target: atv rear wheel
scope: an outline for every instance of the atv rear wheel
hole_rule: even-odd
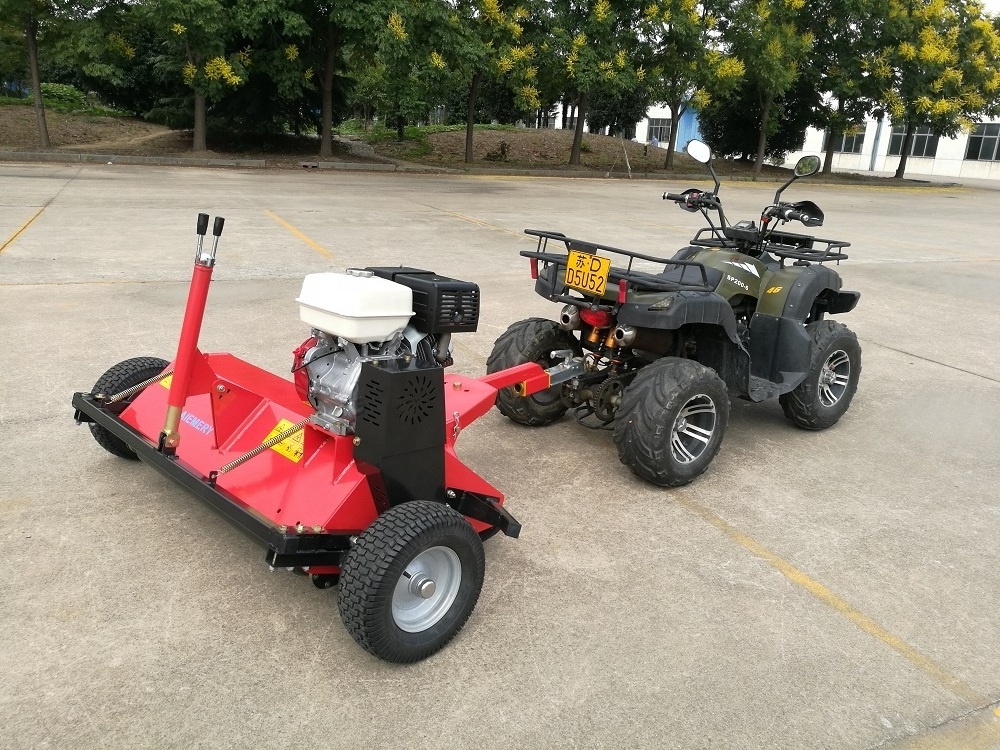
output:
[[[825,429],[836,423],[848,409],[856,391],[861,369],[861,350],[855,334],[843,324],[828,319],[807,325],[806,329],[815,342],[815,348],[811,359],[809,371],[804,381],[792,391],[778,398],[786,417],[800,428],[811,430]]]
[[[442,503],[414,501],[392,507],[378,518],[360,535],[344,561],[340,574],[339,611],[347,630],[364,649],[384,660],[397,663],[411,663],[427,657],[444,647],[463,627],[478,600],[485,574],[485,558],[481,539],[463,516]]]
[[[675,487],[687,484],[705,471],[719,450],[728,423],[729,401],[725,384],[714,371],[692,360],[666,357],[642,368],[630,386],[626,388],[615,426],[614,439],[621,461],[637,475],[657,485]]]
[[[116,395],[161,373],[170,364],[165,360],[149,356],[128,359],[113,366],[98,379],[92,391],[93,394]],[[96,441],[107,451],[122,458],[138,460],[135,451],[104,428],[94,423],[90,423],[89,428]]]
[[[513,324],[497,340],[487,361],[487,372],[492,373],[529,362],[534,362],[546,369],[559,362],[550,356],[553,351],[570,349],[578,357],[581,352],[580,343],[571,333],[561,328],[553,321],[539,318],[530,318]],[[524,398],[516,394],[512,387],[499,390],[496,403],[500,412],[515,422],[530,426],[541,426],[559,419],[567,411],[567,406],[561,400],[561,386],[555,386]]]

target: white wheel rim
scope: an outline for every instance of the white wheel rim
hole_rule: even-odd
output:
[[[830,355],[821,369],[818,386],[820,401],[826,407],[831,407],[835,405],[842,399],[848,388],[851,371],[851,364],[849,356],[845,350],[837,350]]]
[[[394,622],[403,631],[413,633],[425,631],[440,621],[450,609],[456,598],[462,581],[462,563],[454,550],[444,546],[434,546],[420,553],[409,563],[397,582],[392,597],[391,609]]]
[[[670,445],[671,455],[678,463],[689,464],[697,460],[707,449],[714,434],[717,422],[716,406],[711,397],[704,394],[698,394],[687,401],[681,409],[671,428]]]

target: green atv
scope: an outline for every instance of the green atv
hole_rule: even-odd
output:
[[[861,371],[860,347],[853,331],[825,316],[852,311],[861,293],[843,290],[840,275],[825,263],[844,261],[849,243],[776,230],[790,220],[811,227],[822,226],[824,213],[812,201],[780,202],[781,194],[793,181],[819,171],[819,157],[804,156],[756,223],[748,220],[728,225],[718,194],[719,184],[707,145],[693,140],[686,149],[693,158],[707,165],[715,184],[713,191],[691,190],[662,196],[687,211],[700,211],[710,224],[669,260],[575,239],[554,231],[524,230],[538,239],[537,249],[520,253],[529,259],[537,294],[564,305],[557,321],[533,318],[515,323],[497,339],[487,365],[490,373],[532,361],[550,371],[552,387],[524,398],[516,387],[500,391],[496,404],[501,414],[530,427],[554,422],[571,409],[583,424],[612,429],[620,460],[641,478],[662,486],[684,486],[705,471],[719,450],[728,422],[731,395],[756,403],[777,396],[787,418],[803,429],[818,430],[833,426],[850,407]],[[709,212],[718,213],[717,225]]]

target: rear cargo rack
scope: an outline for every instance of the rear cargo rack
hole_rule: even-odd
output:
[[[712,292],[704,264],[695,261],[677,260],[635,252],[597,243],[571,238],[562,233],[541,230],[525,229],[523,233],[539,238],[535,251],[521,251],[520,255],[543,263],[538,275],[538,283],[548,283],[548,298],[582,307],[589,304],[584,298],[569,296],[569,287],[559,281],[559,270],[567,267],[569,251],[574,250],[596,255],[600,250],[628,258],[626,267],[611,266],[608,278],[610,288],[612,282],[617,283],[620,291],[622,282],[629,288],[644,291],[662,291],[666,292],[685,291]],[[667,279],[662,275],[632,269],[635,259],[664,264],[666,272],[673,267],[682,268],[679,280]],[[565,253],[548,249],[549,239],[564,245]],[[619,296],[610,290],[605,296]],[[561,294],[555,291],[561,287]],[[685,280],[690,275],[691,281]]]
[[[847,259],[848,255],[840,251],[850,246],[849,242],[820,238],[797,233],[776,231],[771,233],[763,244],[763,250],[783,260],[787,258],[804,261],[821,263],[831,261],[839,261]],[[733,232],[736,237],[719,238],[717,231],[707,227],[698,231],[691,243],[696,246],[733,249],[740,249],[740,240],[754,241],[744,236],[746,232]],[[713,236],[704,237],[705,233]],[[728,227],[725,232],[731,232]]]

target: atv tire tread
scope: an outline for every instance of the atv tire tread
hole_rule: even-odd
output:
[[[513,324],[497,339],[487,362],[487,372],[492,373],[529,362],[549,363],[542,366],[551,365],[550,351],[571,348],[577,355],[581,351],[579,341],[569,332],[562,329],[553,321],[542,318],[529,318]],[[542,426],[558,420],[566,413],[567,407],[559,398],[547,404],[540,403],[532,397],[520,397],[510,387],[498,391],[496,406],[501,413],[513,421],[528,426]]]
[[[144,356],[125,360],[113,366],[98,379],[92,391],[93,394],[115,395],[132,387],[162,372],[170,363],[158,357]],[[113,435],[104,428],[94,423],[90,423],[89,428],[97,443],[111,454],[130,460],[138,460],[137,454],[123,441]]]
[[[633,381],[625,390],[622,402],[617,412],[613,437],[622,463],[629,467],[637,476],[659,486],[676,487],[688,484],[705,471],[719,450],[728,422],[730,404],[726,387],[715,371],[693,360],[671,357],[665,357],[641,369]],[[716,408],[716,420],[714,443],[690,465],[682,465],[679,471],[671,457],[670,440],[673,418],[665,421],[664,416],[678,410],[696,391],[712,397]]]
[[[412,501],[391,508],[380,516],[361,534],[346,556],[340,573],[338,607],[344,625],[355,641],[367,651],[389,662],[410,663],[426,658],[447,645],[463,627],[478,600],[485,574],[485,557],[481,541],[465,517],[441,502]],[[463,560],[463,589],[466,575],[471,576],[471,590],[466,590],[464,602],[462,590],[445,617],[423,633],[403,633],[393,624],[391,611],[393,590],[407,563],[423,550],[441,543],[448,536],[466,543],[472,560]],[[464,570],[471,561],[470,570]]]
[[[803,382],[790,392],[779,396],[779,402],[785,416],[797,426],[803,429],[816,431],[831,427],[847,412],[856,390],[861,371],[861,350],[855,334],[844,324],[830,320],[822,320],[807,325],[806,329],[815,342],[815,347],[810,363],[809,373]],[[825,407],[819,402],[818,383],[818,370],[823,366],[833,346],[842,338],[849,339],[844,348],[850,359],[851,369],[848,386],[840,401],[832,407]]]

